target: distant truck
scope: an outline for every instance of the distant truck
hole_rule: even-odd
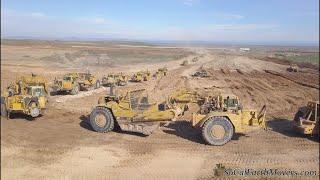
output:
[[[84,90],[86,91],[88,90],[100,88],[100,81],[93,75],[89,73],[69,73],[65,75],[64,74],[63,79],[57,80],[59,79],[55,79],[52,87],[52,91],[51,94],[54,95],[61,92],[67,92],[73,95],[78,94],[80,90]]]
[[[47,96],[48,94],[48,87],[47,82],[44,77],[39,76],[34,74],[30,76],[23,76],[19,78],[16,82],[9,85],[6,90],[1,96],[1,115],[10,118],[12,113],[22,113],[30,116],[34,118],[38,117],[46,108],[48,100]]]

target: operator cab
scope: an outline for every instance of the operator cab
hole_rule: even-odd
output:
[[[87,80],[89,80],[93,78],[94,77],[90,74],[88,73],[84,75],[84,79]]]
[[[72,77],[70,76],[66,76],[62,79],[65,81],[72,81]]]
[[[222,111],[235,111],[242,110],[242,107],[239,101],[239,99],[236,95],[230,94],[223,94],[220,96],[221,100],[220,104],[222,109],[224,110]]]
[[[125,98],[128,98],[132,110],[145,110],[149,108],[152,104],[149,103],[149,100],[147,92],[146,93],[145,89],[139,89],[141,90],[137,90],[129,92]]]
[[[307,106],[308,107],[306,112],[303,117],[303,119],[316,122],[319,118],[320,104],[316,102],[309,102]]]
[[[27,94],[32,96],[41,97],[45,96],[46,94],[43,86],[31,86],[27,87]]]

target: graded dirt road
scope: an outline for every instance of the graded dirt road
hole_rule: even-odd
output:
[[[259,108],[266,104],[268,108],[267,115],[270,131],[253,130],[243,134],[239,134],[230,142],[223,146],[213,146],[205,145],[198,130],[192,128],[187,121],[179,121],[166,125],[147,137],[137,134],[121,132],[113,132],[102,134],[93,131],[87,121],[87,116],[99,98],[108,92],[108,88],[99,89],[92,92],[82,92],[77,96],[63,95],[50,97],[49,107],[45,115],[33,121],[26,120],[21,115],[9,120],[1,117],[1,178],[6,179],[152,179],[207,179],[214,178],[214,169],[217,163],[221,163],[228,168],[276,169],[302,171],[319,171],[319,142],[315,139],[309,138],[296,134],[291,128],[291,120],[298,107],[303,105],[309,100],[317,100],[319,89],[302,85],[296,82],[305,81],[294,74],[295,81],[265,72],[271,70],[290,77],[290,73],[286,72],[286,66],[270,62],[262,61],[241,56],[218,55],[214,53],[197,49],[195,53],[184,58],[190,60],[195,56],[199,56],[199,61],[186,66],[179,66],[183,59],[174,61],[140,64],[132,66],[125,65],[109,69],[130,72],[139,69],[143,69],[147,64],[151,71],[165,65],[169,68],[169,74],[161,79],[140,83],[131,83],[127,86],[119,89],[144,88],[149,91],[153,100],[159,102],[163,101],[170,93],[179,88],[189,88],[204,93],[233,92],[243,100],[244,107]],[[31,70],[42,73],[45,69],[50,80],[56,75],[60,75],[69,70],[63,69],[38,67],[38,68],[29,67],[23,71],[18,71],[19,75]],[[11,66],[2,66],[1,80],[4,85],[13,78],[9,74],[18,70]],[[211,75],[207,78],[196,78],[189,76],[200,67],[206,68]],[[311,83],[318,85],[319,75],[310,73],[307,78]],[[97,74],[105,73],[97,67]],[[317,179],[319,177],[313,176],[311,178]]]

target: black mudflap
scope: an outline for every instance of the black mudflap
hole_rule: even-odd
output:
[[[159,122],[151,123],[133,122],[118,122],[119,126],[120,126],[121,130],[131,132],[141,133],[145,135],[151,135],[153,131],[154,131],[159,128],[160,124]]]

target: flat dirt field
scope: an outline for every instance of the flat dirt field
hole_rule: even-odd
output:
[[[139,83],[131,83],[119,89],[146,88],[153,102],[161,102],[176,89],[186,88],[204,93],[213,93],[224,92],[233,93],[240,97],[245,108],[259,109],[266,103],[267,109],[268,131],[260,129],[249,130],[244,134],[237,134],[230,142],[223,146],[209,146],[202,140],[200,131],[192,128],[188,122],[190,118],[187,113],[184,120],[173,122],[161,127],[148,137],[124,132],[111,132],[105,134],[94,132],[88,123],[87,116],[100,97],[108,93],[108,87],[73,95],[49,96],[49,106],[44,115],[34,120],[28,120],[22,115],[17,115],[11,119],[1,118],[1,178],[6,179],[208,179],[215,178],[214,170],[219,162],[227,168],[238,169],[269,169],[288,170],[300,172],[316,171],[319,175],[319,139],[302,136],[292,130],[292,119],[299,106],[304,106],[310,100],[319,100],[319,70],[303,68],[297,73],[285,71],[289,65],[254,58],[243,53],[229,53],[224,49],[149,46],[139,45],[122,45],[111,43],[49,42],[12,41],[1,44],[1,90],[18,77],[32,72],[47,77],[49,82],[67,72],[88,70],[100,78],[110,72],[123,72],[131,76],[135,71],[148,69],[153,72],[160,67],[166,66],[169,70],[168,75],[160,79]],[[205,68],[211,77],[199,78],[190,76],[201,67]],[[318,179],[318,176],[298,176],[303,179]],[[183,60],[189,60],[190,64],[186,66],[179,66]],[[293,176],[275,176],[265,178],[289,178]],[[198,62],[191,62],[194,57],[198,58]],[[240,178],[235,176],[226,177],[220,178]]]

